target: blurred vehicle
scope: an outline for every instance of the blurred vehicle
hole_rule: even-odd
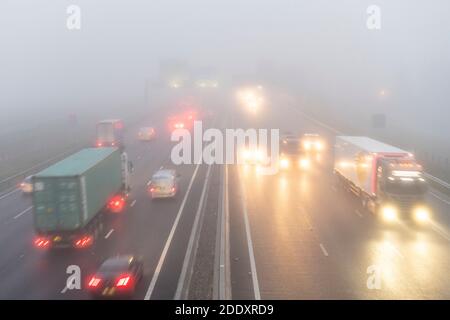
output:
[[[110,120],[102,120],[97,123],[96,132],[97,133],[96,144],[97,147],[118,147],[122,149],[124,148],[124,125],[122,120],[116,119],[112,119]]]
[[[304,152],[309,153],[319,153],[323,151],[325,146],[323,140],[320,135],[313,133],[304,133],[301,139],[301,146]]]
[[[154,128],[152,127],[143,127],[139,129],[138,135],[138,139],[142,141],[149,141],[154,139],[156,132]]]
[[[218,88],[219,85],[217,80],[213,79],[200,79],[196,81],[196,87],[201,88]]]
[[[240,158],[243,163],[243,164],[250,165],[265,165],[268,160],[268,157],[264,151],[260,149],[252,147],[246,147],[241,150]]]
[[[162,198],[173,197],[177,194],[178,188],[177,178],[179,177],[175,170],[171,169],[160,169],[153,175],[151,179],[148,183],[148,191],[152,199],[158,198]]]
[[[143,258],[132,255],[123,255],[110,258],[103,262],[100,267],[94,275],[88,278],[87,284],[87,288],[94,297],[102,297],[106,298],[111,297],[130,297],[135,293],[136,287],[143,277],[144,264],[143,263]]]
[[[283,135],[280,139],[280,147],[279,168],[283,170],[301,168],[299,169],[305,170],[309,169],[310,165],[310,161],[309,157],[305,154],[301,145],[301,140],[298,136],[288,133]]]
[[[394,221],[402,218],[414,220],[422,224],[430,219],[430,210],[425,202],[425,194],[427,190],[427,184],[423,176],[422,166],[418,164],[411,153],[366,137],[346,136],[336,136],[334,172],[337,177],[337,181],[347,189],[359,197],[364,207],[371,212],[378,215],[387,221]]]
[[[249,112],[255,115],[259,113],[263,105],[265,100],[263,95],[262,86],[260,90],[257,86],[256,88],[251,87],[240,89],[237,93],[237,97],[239,102],[242,106],[244,108]]]
[[[121,213],[125,208],[126,202],[130,188],[129,183],[129,176],[131,169],[131,165],[125,153],[121,154],[118,148],[87,148],[76,153],[40,172],[32,177],[34,189],[32,201],[33,202],[34,226],[36,237],[34,243],[36,247],[42,249],[68,247],[81,249],[92,245],[103,226],[103,212]]]
[[[21,182],[19,186],[23,194],[30,194],[34,191],[33,190],[32,176],[28,176]]]
[[[175,116],[170,116],[168,120],[169,130],[172,131],[176,130],[177,129],[187,129],[186,121],[183,117]]]

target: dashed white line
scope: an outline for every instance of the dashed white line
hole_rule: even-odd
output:
[[[130,207],[134,207],[134,205],[135,205],[137,200],[133,200],[131,204],[130,203]]]
[[[152,294],[159,276],[169,248],[180,219],[181,215],[183,211],[192,187],[199,168],[199,164],[197,164],[193,174],[182,202],[178,212],[171,230],[167,239],[159,260],[150,283],[144,298],[144,300],[150,300]]]
[[[435,223],[433,222],[432,221],[431,227],[433,231],[434,231],[439,235],[448,241],[450,241],[450,237],[445,230],[441,230],[443,229]]]
[[[446,200],[442,198],[436,194],[430,191],[430,194],[439,200],[447,204],[448,205],[450,205],[450,201]]]
[[[21,189],[15,189],[7,193],[0,196],[0,200],[1,200],[9,196],[10,195],[15,193],[19,191]]]
[[[114,231],[114,229],[112,229],[105,235],[105,239],[108,239],[110,236]]]
[[[322,243],[320,243],[320,247],[322,251],[322,252],[324,255],[324,256],[328,257],[329,255],[327,251]]]
[[[252,278],[254,295],[256,300],[261,300],[261,296],[257,274],[256,265],[250,228],[247,208],[246,203],[246,194],[243,182],[239,174],[239,179],[241,183],[241,187],[242,197],[241,197],[245,228],[247,241],[247,245],[249,253],[250,266]]]
[[[30,207],[24,210],[15,216],[14,215],[14,219],[17,219],[18,218],[24,214],[30,211],[33,207],[31,205]]]

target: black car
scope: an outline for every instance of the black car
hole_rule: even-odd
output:
[[[143,262],[141,258],[131,255],[123,255],[110,258],[103,262],[103,263],[95,274],[88,279],[87,286],[92,295],[102,297],[130,296],[134,294],[137,285],[143,276]]]

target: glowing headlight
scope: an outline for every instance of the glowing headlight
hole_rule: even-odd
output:
[[[301,159],[299,162],[300,167],[303,169],[308,169],[310,167],[310,163],[309,159],[303,158],[305,159]]]
[[[393,221],[397,219],[397,211],[394,207],[390,206],[385,206],[387,207],[383,207],[382,211],[383,219],[387,221]]]
[[[251,152],[249,150],[245,150],[242,152],[242,156],[244,160],[249,160],[251,156]]]
[[[311,148],[311,143],[309,141],[305,141],[307,142],[303,142],[305,143],[303,144],[305,149],[308,150],[312,149]]]
[[[256,161],[261,162],[264,160],[264,155],[263,151],[259,150],[255,152],[255,155]]]
[[[280,161],[280,167],[285,169],[286,168],[290,167],[289,166],[289,160],[285,158],[282,158]]]
[[[323,148],[323,144],[320,142],[318,140],[315,144],[315,149],[318,150],[322,150]]]
[[[430,213],[428,209],[423,207],[419,207],[421,208],[416,208],[414,212],[414,217],[416,221],[420,222],[424,222],[428,221],[430,217]]]

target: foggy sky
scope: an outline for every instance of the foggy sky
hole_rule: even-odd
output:
[[[408,110],[415,124],[421,122],[428,124],[416,130],[432,130],[436,125],[441,127],[448,123],[450,54],[450,3],[446,1],[403,0],[375,1],[350,0],[344,1],[182,0],[178,1],[92,0],[1,0],[0,5],[0,106],[3,120],[20,119],[21,115],[47,113],[51,110],[65,111],[115,103],[140,102],[143,96],[145,79],[155,79],[159,61],[167,58],[184,59],[194,66],[212,66],[229,74],[250,72],[263,62],[281,71],[282,80],[295,92],[316,96],[329,104],[337,111],[357,115],[378,110],[398,115]],[[66,27],[66,7],[72,3],[81,7],[81,31],[69,31]],[[366,28],[367,8],[371,3],[381,7],[381,30],[371,31]],[[381,102],[377,94],[383,89],[389,94]]]

